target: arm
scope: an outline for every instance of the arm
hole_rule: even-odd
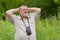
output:
[[[7,10],[6,13],[7,16],[11,16],[13,13],[18,11],[18,8],[16,9]]]
[[[34,15],[36,21],[38,18],[39,18],[41,10],[41,8],[29,8],[29,11],[33,12],[32,15]]]
[[[18,7],[17,9],[13,9],[9,10],[6,11],[6,17],[9,22],[13,23],[13,18],[16,16],[11,15],[14,13],[18,11]]]
[[[38,15],[41,11],[41,8],[28,8],[29,11],[38,13]]]

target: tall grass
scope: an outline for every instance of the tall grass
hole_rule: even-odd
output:
[[[56,20],[56,17],[53,17],[49,19],[46,18],[45,20],[37,20],[36,23],[36,36],[37,40],[60,40],[60,20]],[[4,23],[1,19],[0,21],[0,40],[14,40],[14,29],[13,25],[6,20]]]
[[[36,23],[36,28],[37,40],[60,40],[60,20],[56,20],[56,17],[53,17],[49,19],[41,20],[39,22],[39,19]]]
[[[14,28],[11,23],[7,22],[9,21],[2,22],[4,21],[0,20],[0,40],[13,40],[14,38]]]

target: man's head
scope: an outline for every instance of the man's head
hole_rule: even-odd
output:
[[[19,14],[22,16],[27,16],[28,14],[28,7],[25,5],[24,5],[20,7],[19,10]]]

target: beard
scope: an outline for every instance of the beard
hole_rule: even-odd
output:
[[[28,13],[24,14],[21,16],[28,17]]]
[[[24,13],[23,16],[28,16],[28,13]]]

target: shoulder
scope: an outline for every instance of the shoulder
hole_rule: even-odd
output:
[[[38,12],[34,12],[30,13],[31,16],[35,16],[37,13]]]

